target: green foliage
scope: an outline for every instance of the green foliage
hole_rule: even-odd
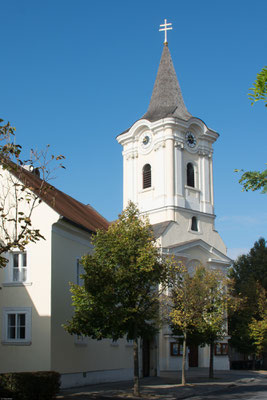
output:
[[[205,269],[201,267],[197,269],[194,275],[190,275],[189,271],[181,264],[179,264],[175,267],[173,276],[174,278],[171,284],[171,310],[170,314],[171,324],[174,330],[176,328],[182,332],[183,334],[192,332],[202,324],[202,312],[205,302],[205,294],[204,290],[205,282],[204,278],[205,274]]]
[[[230,271],[230,275],[234,282],[234,295],[242,299],[238,311],[231,315],[229,321],[229,325],[231,337],[231,345],[240,352],[246,354],[252,354],[260,352],[259,339],[256,338],[257,334],[256,331],[264,330],[264,325],[260,321],[265,320],[265,316],[262,314],[261,307],[262,297],[267,289],[267,248],[265,239],[260,238],[255,244],[248,254],[238,257]]]
[[[166,263],[162,258],[159,250],[156,245],[152,230],[147,220],[141,218],[137,209],[131,202],[128,207],[124,210],[117,221],[111,224],[107,231],[98,231],[93,239],[94,253],[83,257],[82,261],[85,270],[83,287],[72,284],[71,288],[73,303],[75,310],[72,320],[67,323],[65,327],[70,334],[82,334],[96,339],[109,338],[116,340],[126,335],[128,340],[152,336],[158,330],[158,321],[159,297],[157,287],[166,278]]]
[[[258,283],[257,288],[257,296],[258,314],[257,319],[253,317],[249,326],[249,334],[253,344],[256,350],[256,354],[259,355],[264,352],[267,347],[267,294],[265,289],[263,289]]]
[[[254,86],[248,90],[250,90],[249,97],[253,104],[258,101],[262,99],[265,103],[266,108],[267,106],[267,66],[265,66],[257,75],[256,82],[252,85]]]
[[[14,373],[10,373],[0,374],[0,394],[1,398],[5,397],[9,397],[15,400],[50,400],[55,399],[60,387],[60,374],[56,372],[52,371],[43,371],[39,372],[32,372]]]
[[[261,193],[267,193],[267,168],[261,172],[259,171],[250,171],[244,172],[238,182],[243,186],[243,191],[247,191],[250,190],[254,191],[258,190],[262,190]],[[252,102],[252,106],[256,101],[263,100],[265,103],[266,108],[267,106],[267,65],[257,75],[256,81],[250,89],[249,97]],[[240,172],[240,170],[235,170],[235,172]]]
[[[239,182],[243,187],[243,191],[247,191],[251,190],[254,191],[258,190],[262,190],[261,193],[267,193],[267,169],[266,169],[261,172],[259,171],[250,171],[244,172],[239,180]],[[234,171],[239,173],[239,170]]]
[[[199,342],[206,343],[211,343],[220,338],[226,333],[226,312],[229,305],[229,294],[226,288],[226,281],[224,275],[218,271],[209,270],[202,266],[197,267],[194,274],[190,274],[186,268],[182,265],[177,268],[177,276],[172,286],[171,293],[172,308],[170,316],[173,329],[178,328],[181,332],[185,332],[189,335],[192,334],[192,339],[195,335]]]
[[[198,344],[213,344],[217,340],[226,334],[227,327],[226,323],[227,315],[227,309],[230,304],[230,296],[227,290],[225,277],[218,271],[209,270],[202,266],[197,267],[193,275],[181,264],[174,266],[173,273],[172,272],[170,315],[172,329],[174,334],[178,335],[182,334],[183,338],[184,348],[188,342]],[[185,352],[183,358],[183,364],[182,383],[185,383],[184,369],[185,359]]]

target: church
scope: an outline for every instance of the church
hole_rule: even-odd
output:
[[[224,272],[233,261],[226,255],[227,250],[219,234],[215,229],[214,201],[213,190],[213,144],[219,137],[218,133],[208,127],[202,120],[191,115],[187,110],[173,64],[165,34],[165,39],[161,58],[155,83],[147,112],[127,130],[116,138],[123,148],[123,206],[126,207],[129,201],[135,202],[142,213],[148,216],[163,253],[174,255],[184,263],[189,270],[201,264],[211,269],[219,269]],[[176,350],[177,355],[173,353],[174,341],[167,326],[160,334],[159,345],[159,370],[171,370],[176,368],[178,362],[174,355],[181,356],[181,350]],[[193,348],[189,350],[188,367],[208,367],[209,352],[208,348]],[[215,369],[228,369],[230,364],[227,356],[227,339],[224,343],[218,344],[215,356]],[[164,27],[168,29],[166,19]]]
[[[62,387],[68,387],[110,381],[133,379],[133,359],[132,344],[123,339],[113,342],[109,340],[96,341],[83,337],[70,335],[61,327],[72,316],[72,309],[69,282],[82,284],[80,277],[82,270],[79,261],[84,254],[92,252],[91,237],[99,229],[107,229],[109,222],[92,208],[53,188],[53,199],[43,195],[41,204],[33,211],[32,224],[39,228],[46,240],[28,244],[25,251],[17,250],[7,255],[9,262],[6,268],[0,271],[0,297],[1,315],[0,328],[2,335],[0,345],[0,372],[55,370],[62,374]],[[185,105],[168,46],[166,35],[169,25],[164,21],[165,39],[159,67],[149,107],[145,114],[128,129],[116,137],[122,147],[123,163],[123,208],[130,201],[134,202],[143,214],[148,216],[158,242],[165,254],[175,255],[191,270],[201,263],[211,269],[225,270],[233,261],[226,255],[226,248],[214,225],[215,220],[213,190],[213,144],[220,135],[209,128],[202,120],[191,115]],[[160,375],[162,371],[181,370],[182,350],[166,325],[153,341],[140,341],[140,376]],[[187,367],[208,367],[209,348],[191,348],[188,353]],[[229,369],[227,337],[215,346],[214,369]],[[26,179],[30,188],[38,187],[40,179],[28,171],[22,169],[22,176],[15,176],[17,180]],[[1,191],[5,187],[10,171],[1,174]]]

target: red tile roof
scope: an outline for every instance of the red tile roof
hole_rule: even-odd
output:
[[[36,175],[22,167],[18,166],[13,163],[9,162],[8,170],[22,182],[25,186],[33,191],[43,201],[67,221],[90,232],[95,232],[99,229],[107,229],[110,223],[92,207],[90,205],[86,205],[57,189],[49,183],[45,182]]]

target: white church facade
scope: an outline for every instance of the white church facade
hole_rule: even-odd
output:
[[[67,387],[107,381],[131,379],[133,374],[133,357],[132,344],[123,339],[115,343],[109,340],[96,341],[81,337],[70,336],[62,326],[72,315],[71,297],[69,282],[80,283],[80,257],[92,250],[91,237],[99,229],[107,229],[109,223],[90,206],[83,204],[54,188],[51,197],[44,195],[41,203],[34,212],[32,218],[33,226],[38,227],[46,239],[27,245],[26,250],[10,252],[8,266],[0,271],[0,302],[1,312],[0,373],[7,372],[46,370],[55,370],[62,374],[62,386]],[[149,108],[145,115],[116,138],[123,148],[123,207],[131,200],[148,216],[163,252],[180,257],[189,268],[201,264],[224,271],[232,262],[226,255],[226,248],[214,225],[215,218],[214,211],[212,161],[212,146],[218,137],[216,132],[208,128],[203,121],[192,116],[186,109],[171,58],[167,43],[165,43]],[[168,327],[164,327],[153,342],[146,341],[140,342],[140,375],[160,375],[161,371],[177,370],[181,368],[181,350]],[[191,348],[188,355],[188,367],[208,367],[209,348]],[[216,348],[214,364],[215,369],[229,369],[226,337]],[[40,178],[25,170],[18,179],[28,179],[30,187],[38,187]],[[3,181],[9,172],[0,175]]]

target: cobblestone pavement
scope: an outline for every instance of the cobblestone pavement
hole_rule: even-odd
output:
[[[195,368],[187,371],[187,386],[180,386],[181,376],[181,372],[162,372],[160,377],[150,377],[141,379],[141,397],[138,399],[151,400],[178,400],[189,399],[193,397],[201,397],[213,394],[216,398],[228,388],[236,386],[267,384],[267,371],[239,371],[235,370],[227,371],[215,371],[215,375],[214,379],[208,379],[208,369]],[[109,399],[116,400],[129,400],[137,398],[133,396],[132,385],[132,381],[119,382],[106,383],[62,390],[57,397],[57,399],[68,400],[105,400]]]

